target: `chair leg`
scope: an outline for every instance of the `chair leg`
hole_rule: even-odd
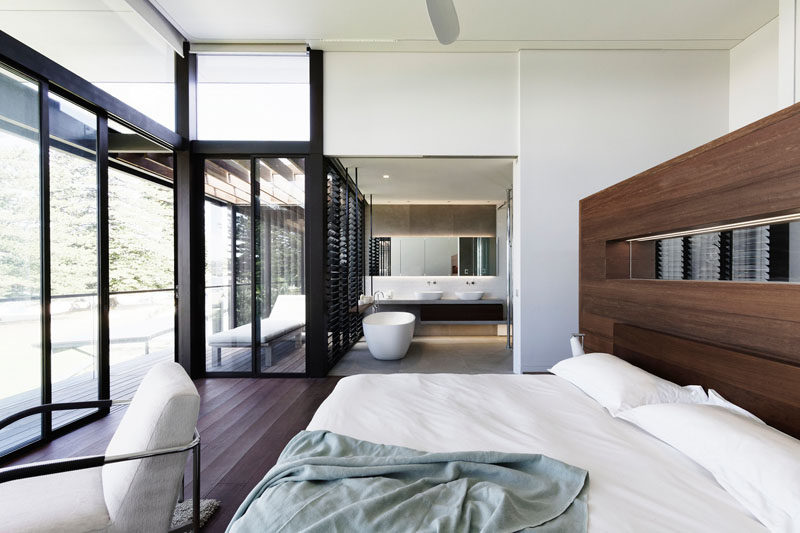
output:
[[[213,349],[212,347],[213,355],[213,366],[217,367],[221,365],[221,348],[219,347],[214,347]]]
[[[182,503],[185,499],[185,475],[183,475],[181,479],[181,483],[179,492],[178,503]]]
[[[201,446],[199,442],[193,450],[193,485],[192,489],[193,493],[193,515],[192,519],[193,527],[193,531],[198,532],[200,531],[200,483],[201,467],[200,469],[201,462],[200,460]]]

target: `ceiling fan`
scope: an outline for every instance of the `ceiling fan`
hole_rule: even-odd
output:
[[[445,45],[450,44],[459,37],[460,27],[457,14],[452,0],[426,0],[429,16],[436,35],[440,43]]]

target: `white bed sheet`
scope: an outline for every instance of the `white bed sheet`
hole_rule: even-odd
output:
[[[723,489],[708,472],[681,453],[625,421],[613,418],[598,404],[570,383],[556,376],[532,375],[392,374],[351,376],[341,380],[331,395],[322,404],[308,426],[309,431],[323,429],[369,441],[431,451],[492,450],[505,452],[540,453],[585,469],[589,472],[589,532],[766,532],[765,528]]]

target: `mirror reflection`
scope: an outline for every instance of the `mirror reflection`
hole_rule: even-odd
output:
[[[370,249],[370,275],[385,276],[497,276],[497,257],[496,238],[492,237],[376,237],[371,240]]]

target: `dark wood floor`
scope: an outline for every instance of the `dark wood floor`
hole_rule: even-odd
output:
[[[237,378],[229,379],[218,378],[197,380],[196,384],[202,398],[198,427],[202,441],[201,493],[205,497],[216,498],[222,502],[221,508],[203,530],[209,532],[223,532],[233,514],[249,492],[275,462],[286,443],[299,431],[306,427],[320,403],[328,396],[340,378],[328,377],[317,379],[299,379],[286,378],[264,379]],[[82,428],[29,453],[11,464],[18,464],[55,458],[102,453],[118,424],[123,412],[121,408],[101,420]],[[187,494],[190,494],[190,471],[187,467]]]

